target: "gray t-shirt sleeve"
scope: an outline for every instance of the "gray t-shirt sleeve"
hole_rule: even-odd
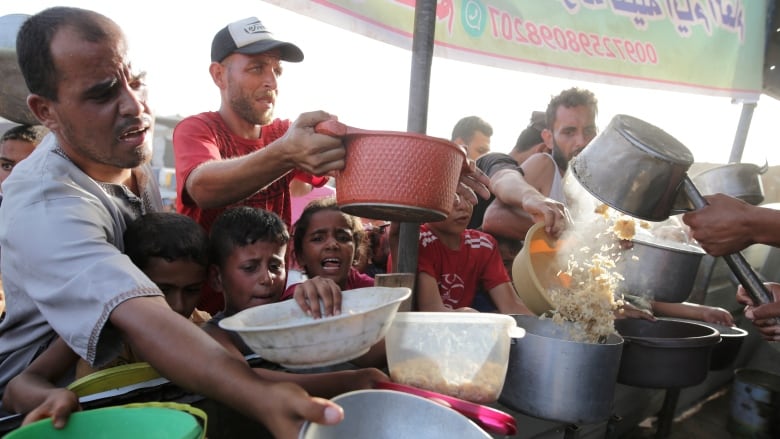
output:
[[[119,350],[119,334],[107,325],[110,314],[117,305],[130,298],[162,294],[153,282],[111,243],[122,237],[116,237],[111,216],[106,210],[82,197],[66,197],[40,201],[16,212],[13,219],[17,227],[10,233],[3,250],[6,254],[22,256],[4,262],[4,279],[28,295],[51,326],[77,354],[92,364],[100,364],[113,358]],[[49,219],[54,217],[58,218],[56,222]]]

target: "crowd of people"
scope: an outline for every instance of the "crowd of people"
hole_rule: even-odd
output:
[[[0,179],[3,195],[0,211],[0,264],[7,301],[0,327],[0,391],[3,411],[28,413],[26,422],[51,416],[59,428],[79,406],[77,397],[62,385],[98,369],[143,360],[179,386],[227,405],[265,426],[277,438],[295,438],[303,420],[332,425],[343,418],[341,407],[326,399],[346,391],[371,387],[388,378],[382,341],[346,369],[294,375],[271,363],[251,368],[245,358],[252,352],[236,334],[219,328],[218,321],[248,308],[291,299],[315,319],[338,313],[342,290],[374,285],[376,273],[391,272],[398,245],[398,223],[377,223],[342,212],[329,189],[308,201],[300,212],[293,212],[293,197],[306,197],[346,165],[342,139],[314,132],[315,124],[336,117],[321,110],[304,113],[291,122],[273,115],[284,62],[301,62],[305,55],[295,44],[275,39],[262,22],[253,16],[229,24],[214,35],[209,72],[221,95],[219,109],[184,118],[173,133],[178,213],[163,212],[159,190],[149,164],[154,118],[143,73],[133,70],[128,43],[120,27],[109,18],[89,10],[57,6],[31,16],[18,31],[17,56],[29,92],[28,105],[42,126],[13,128],[0,138]],[[569,163],[597,134],[597,99],[590,91],[572,87],[552,97],[545,111],[534,111],[510,153],[489,152],[493,127],[478,116],[466,116],[455,124],[451,140],[466,149],[470,168],[461,177],[451,212],[444,220],[420,225],[415,293],[418,310],[530,314],[513,287],[510,267],[531,224],[543,222],[548,233],[557,238],[572,221],[561,183]],[[695,239],[713,256],[735,252],[753,243],[780,245],[774,232],[780,213],[716,194],[705,208],[682,216]],[[736,295],[767,339],[780,340],[779,303],[754,304],[742,289]],[[683,316],[733,324],[727,311],[689,304],[679,308],[658,303],[655,314]],[[780,299],[780,284],[770,288]]]

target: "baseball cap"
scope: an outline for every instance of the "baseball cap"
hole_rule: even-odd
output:
[[[218,32],[213,39],[211,51],[211,61],[220,62],[233,53],[240,53],[249,55],[262,53],[274,49],[281,49],[281,60],[292,62],[301,62],[304,57],[302,51],[294,44],[274,39],[272,33],[255,17],[250,17],[229,24]]]

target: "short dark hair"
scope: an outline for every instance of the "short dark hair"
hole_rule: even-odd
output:
[[[542,131],[546,128],[546,113],[542,111],[533,111],[528,125],[520,134],[513,149],[514,152],[523,152],[528,150],[544,141],[541,135]]]
[[[451,141],[455,141],[458,137],[467,143],[471,141],[475,132],[478,131],[489,137],[493,135],[493,130],[490,124],[478,116],[468,116],[459,120],[454,127],[451,136]]]
[[[124,234],[125,253],[137,267],[144,271],[152,257],[160,257],[167,261],[188,260],[196,263],[204,267],[208,267],[208,238],[204,229],[190,217],[182,214],[171,212],[152,212],[140,216],[129,224]]]
[[[118,26],[108,18],[96,12],[79,8],[58,6],[46,9],[30,17],[22,24],[16,39],[16,48],[18,63],[28,89],[31,92],[56,102],[57,97],[59,74],[55,67],[51,46],[52,41],[57,32],[64,27],[70,27],[76,30],[87,41],[96,42],[108,36],[113,29],[119,31]]]
[[[573,87],[563,91],[556,96],[552,97],[546,110],[546,124],[549,129],[553,128],[557,110],[561,106],[568,108],[579,106],[588,106],[592,108],[596,116],[598,112],[598,102],[594,94],[589,90]]]
[[[303,242],[305,234],[310,225],[313,215],[321,211],[332,211],[341,212],[345,218],[353,234],[353,239],[355,246],[355,258],[358,259],[362,252],[367,251],[368,244],[365,230],[359,218],[343,211],[338,205],[334,196],[328,196],[309,202],[294,225],[293,242],[294,251],[296,255],[301,255],[303,251]]]
[[[287,245],[290,239],[289,233],[285,224],[279,216],[275,213],[260,209],[247,206],[239,206],[227,209],[218,216],[212,226],[209,241],[209,253],[212,263],[221,267],[236,247],[243,247],[258,242],[266,242],[275,243],[281,246]]]
[[[28,142],[36,146],[39,144],[48,132],[48,129],[40,125],[17,125],[4,132],[0,138],[0,144],[8,140],[18,140]]]

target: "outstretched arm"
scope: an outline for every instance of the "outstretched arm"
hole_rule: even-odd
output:
[[[271,383],[258,377],[245,361],[232,355],[202,330],[171,310],[161,296],[131,298],[117,306],[110,316],[111,323],[119,329],[134,350],[164,376],[184,388],[224,403],[263,424],[278,438],[295,438],[304,420],[328,424],[338,423],[343,417],[343,411],[339,406],[325,399],[311,397],[300,386],[290,383]],[[191,360],[198,357],[197,363]]]
[[[759,243],[780,247],[780,211],[769,208],[751,205],[741,200],[722,194],[716,194],[705,197],[708,203],[705,207],[686,213],[682,217],[683,221],[690,227],[693,238],[699,242],[705,251],[714,256],[721,256],[738,252],[755,243]]]
[[[517,170],[505,169],[497,172],[491,179],[490,188],[492,193],[505,205],[514,209],[522,209],[530,215],[534,222],[544,222],[547,233],[555,237],[559,237],[571,219],[563,204],[544,196],[526,181]]]
[[[184,191],[194,203],[203,208],[212,208],[224,206],[240,201],[263,189],[295,168],[314,175],[324,175],[344,167],[346,153],[341,139],[314,132],[314,126],[319,122],[332,118],[329,114],[321,111],[301,114],[282,137],[261,149],[237,158],[207,161],[192,170],[186,178]],[[210,139],[196,137],[188,132],[185,127],[174,132],[174,147],[177,157],[186,155],[203,148]],[[186,119],[183,124],[189,123]]]

